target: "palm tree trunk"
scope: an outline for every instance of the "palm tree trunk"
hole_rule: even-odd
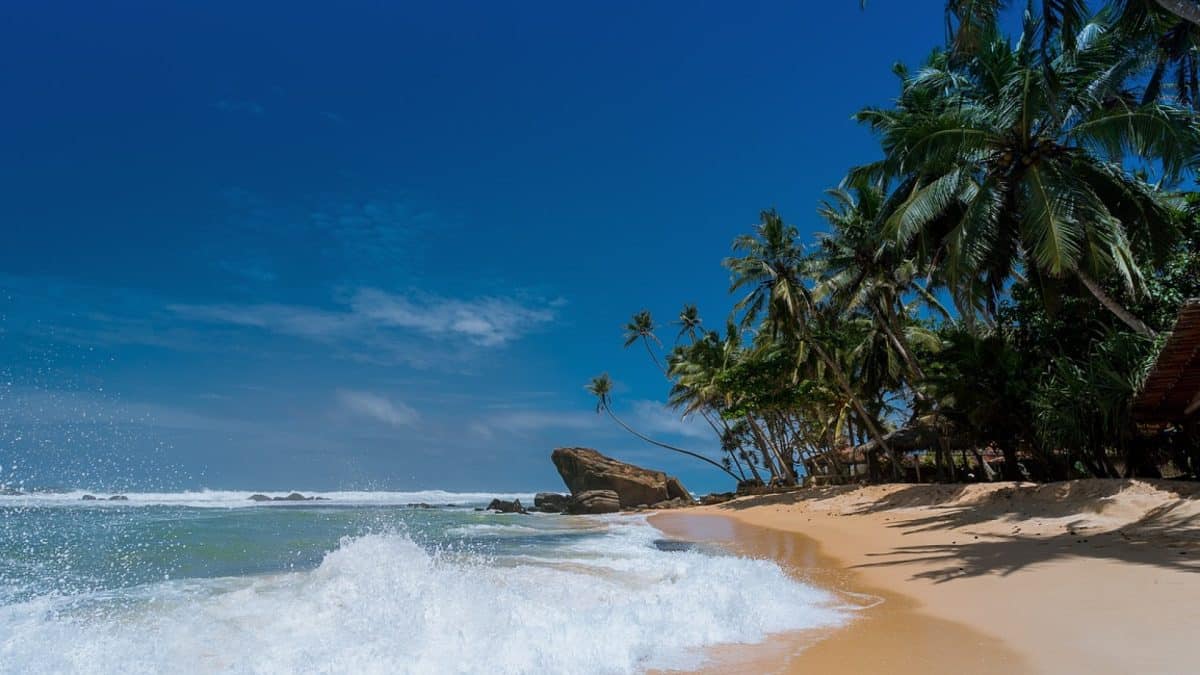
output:
[[[893,479],[900,480],[900,467],[893,450],[887,443],[874,418],[866,409],[852,389],[844,372],[823,347],[818,342],[809,340],[817,354],[833,374],[840,388],[847,397],[867,429],[872,438],[887,455],[892,465]]]
[[[738,477],[718,462],[699,454],[661,442],[646,436],[637,431],[628,425],[615,414],[608,405],[603,405],[605,412],[624,429],[638,438],[653,445],[698,459],[707,463],[715,467],[728,475],[736,481],[739,481]]]
[[[1076,275],[1088,290],[1100,303],[1120,320],[1139,334],[1148,338],[1154,338],[1156,333],[1106,292],[1097,282],[1081,270],[1076,270]]]

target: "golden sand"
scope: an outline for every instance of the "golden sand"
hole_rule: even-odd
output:
[[[652,523],[673,537],[721,543],[747,555],[773,557],[798,577],[867,606],[874,597],[884,601],[861,611],[848,627],[825,634],[779,635],[762,645],[715,651],[708,672],[787,673],[1198,673],[1194,640],[1200,625],[1200,485],[1159,481],[1088,480],[1054,484],[894,485],[813,489],[655,515]]]

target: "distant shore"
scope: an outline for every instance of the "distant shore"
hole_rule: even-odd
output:
[[[1085,480],[1051,484],[891,485],[810,489],[787,494],[750,497],[723,504],[653,515],[651,523],[671,536],[722,543],[746,554],[773,558],[806,581],[841,592],[864,610],[853,624],[830,635],[779,636],[765,645],[720,651],[711,672],[906,673],[1174,673],[1195,672],[1189,649],[1200,621],[1200,484],[1159,481]]]

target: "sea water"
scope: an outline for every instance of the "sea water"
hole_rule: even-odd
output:
[[[495,494],[351,492],[307,493],[324,501],[255,503],[248,492],[208,491],[181,493],[130,493],[127,501],[83,501],[81,492],[0,497],[0,673],[632,673],[654,668],[693,668],[701,665],[708,646],[764,641],[771,633],[837,626],[849,616],[834,596],[789,577],[775,562],[734,556],[714,548],[663,546],[663,535],[641,517],[492,514],[475,510]]]

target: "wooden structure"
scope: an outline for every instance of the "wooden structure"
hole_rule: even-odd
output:
[[[1173,330],[1157,357],[1154,365],[1133,402],[1132,409],[1134,418],[1139,424],[1147,427],[1182,426],[1196,423],[1200,416],[1200,298],[1193,298],[1183,303]]]

